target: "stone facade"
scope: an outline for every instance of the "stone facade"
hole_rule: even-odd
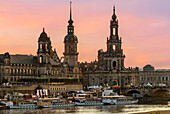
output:
[[[146,67],[145,65],[141,71],[140,69],[139,76],[139,84],[142,85],[140,86],[145,85],[149,83],[153,86],[160,86],[164,84],[167,86],[170,86],[170,70],[166,69],[156,69],[152,66],[150,65],[146,65]]]

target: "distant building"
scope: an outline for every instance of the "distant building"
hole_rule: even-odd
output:
[[[107,50],[105,51],[102,49],[98,51],[98,61],[96,61],[89,63],[81,63],[82,72],[83,72],[84,85],[103,85],[107,84],[112,86],[115,85],[119,85],[123,86],[133,84],[138,86],[139,72],[138,68],[125,68],[124,64],[124,60],[125,56],[123,52],[122,45],[122,39],[118,34],[118,30],[119,24],[118,26],[118,21],[117,17],[115,13],[115,6],[113,9],[113,14],[110,23],[110,35],[108,39],[107,37]]]
[[[139,75],[139,84],[142,86],[148,84],[148,83],[152,85],[153,86],[162,86],[167,85],[165,86],[170,86],[170,69],[156,69],[152,66],[151,65],[147,65],[143,67],[143,70],[140,70]]]

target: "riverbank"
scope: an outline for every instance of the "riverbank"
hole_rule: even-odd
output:
[[[144,97],[138,100],[140,101],[137,103],[142,104],[158,104],[167,105],[168,103],[169,100],[170,102],[170,96],[167,96],[163,97]]]
[[[170,114],[170,110],[166,110],[164,111],[152,111],[140,113],[133,113],[136,114]]]

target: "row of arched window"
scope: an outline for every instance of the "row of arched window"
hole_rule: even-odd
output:
[[[54,87],[49,89],[53,90],[51,91],[60,90],[66,90],[66,88],[60,87]]]
[[[11,75],[35,75],[36,74],[36,70],[34,69],[11,69],[10,72]]]

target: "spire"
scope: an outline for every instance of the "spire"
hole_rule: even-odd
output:
[[[70,20],[72,20],[71,10],[71,6],[72,2],[70,0]]]
[[[115,4],[113,7],[113,14],[115,14]]]
[[[72,17],[71,6],[72,2],[70,0],[70,20],[68,21],[69,25],[72,25],[73,22]]]
[[[113,12],[112,19],[115,21],[117,17],[115,13],[115,4],[113,7]]]
[[[45,32],[45,28],[43,26],[43,32]]]

